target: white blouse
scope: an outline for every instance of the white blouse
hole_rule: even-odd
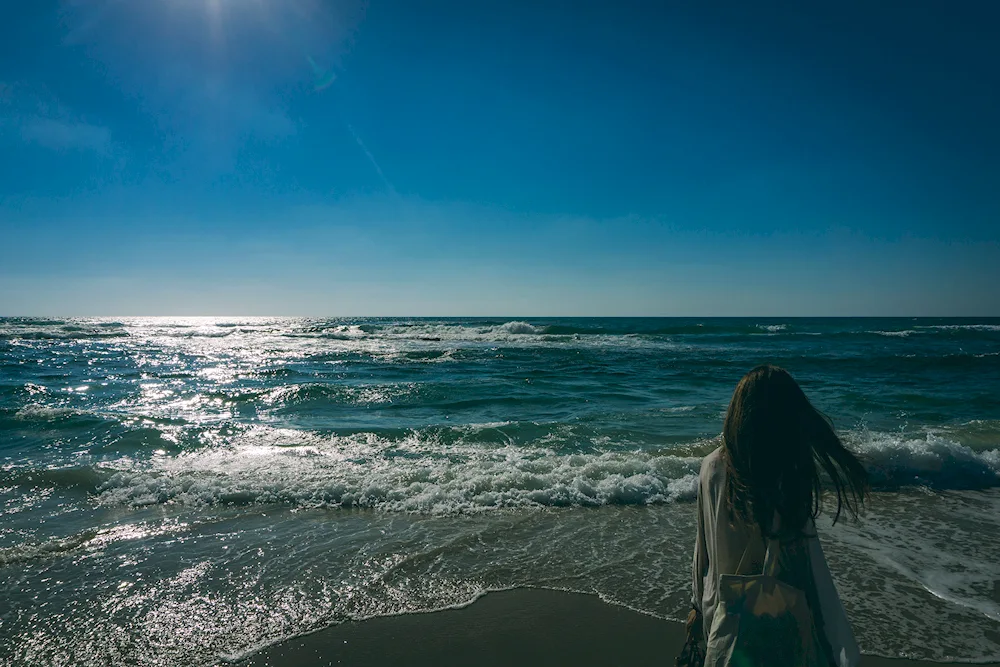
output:
[[[706,456],[701,465],[698,498],[698,529],[692,566],[693,580],[693,605],[701,612],[706,636],[711,627],[718,599],[718,583],[721,574],[736,574],[741,558],[745,558],[739,574],[753,574],[761,572],[766,551],[765,543],[757,526],[731,521],[723,499],[726,472],[720,447]],[[782,579],[782,570],[811,571],[813,590],[805,590],[808,598],[819,600],[819,623],[830,647],[836,667],[856,667],[860,661],[860,652],[838,596],[814,526],[809,526],[807,530],[814,535],[805,539],[809,548],[800,551],[809,562],[793,562],[779,556],[777,578]],[[799,585],[798,581],[788,581],[793,585]]]

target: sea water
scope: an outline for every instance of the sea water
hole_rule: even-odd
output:
[[[820,522],[823,545],[849,615],[865,652],[942,660],[1000,661],[1000,319],[587,319],[5,318],[0,327],[0,664],[212,664],[238,659],[267,644],[342,621],[467,604],[488,590],[531,586],[597,593],[609,602],[668,618],[682,618],[689,604],[696,479],[700,458],[718,446],[724,411],[738,378],[759,362],[786,367],[869,466],[877,491],[861,524]]]

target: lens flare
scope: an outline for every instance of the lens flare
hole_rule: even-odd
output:
[[[313,71],[314,75],[313,89],[318,92],[325,89],[332,85],[336,79],[336,74],[332,70],[328,70],[318,65],[312,57],[307,55],[306,59]]]

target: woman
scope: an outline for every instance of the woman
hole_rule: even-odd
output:
[[[821,469],[837,496],[834,524],[844,510],[855,518],[866,502],[869,487],[866,470],[857,458],[842,445],[829,420],[813,407],[793,378],[783,369],[765,364],[753,369],[738,383],[726,414],[722,445],[702,461],[698,499],[698,527],[693,564],[693,610],[688,622],[689,642],[707,639],[717,609],[719,576],[725,574],[761,573],[768,538],[778,540],[777,578],[805,593],[825,662],[840,667],[855,667],[861,657],[835,589],[813,524],[821,509]]]

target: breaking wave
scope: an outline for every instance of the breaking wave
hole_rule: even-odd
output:
[[[656,451],[592,451],[572,453],[546,445],[545,439],[527,445],[483,443],[482,432],[496,425],[479,425],[457,430],[415,431],[395,436],[364,432],[341,436],[257,426],[230,443],[141,461],[126,458],[97,465],[38,470],[10,469],[0,473],[0,482],[9,485],[72,487],[87,490],[100,504],[141,506],[164,503],[190,505],[277,503],[303,507],[370,508],[393,512],[450,513],[478,512],[512,507],[636,505],[689,501],[696,496],[700,454],[713,448],[715,441],[701,441],[688,447]],[[877,490],[894,490],[914,486],[941,489],[978,489],[1000,486],[1000,451],[994,437],[981,435],[974,446],[964,445],[945,434],[927,433],[918,438],[878,432],[852,432],[844,439],[865,458]]]
[[[416,435],[395,442],[368,432],[346,437],[306,438],[308,443],[291,446],[276,444],[271,433],[271,444],[252,444],[193,452],[155,461],[152,465],[116,471],[95,490],[100,503],[139,505],[166,503],[201,504],[281,503],[307,507],[374,508],[387,511],[447,513],[530,506],[593,506],[615,504],[650,504],[694,499],[699,459],[637,452],[564,455],[545,449],[448,445],[424,441]]]

